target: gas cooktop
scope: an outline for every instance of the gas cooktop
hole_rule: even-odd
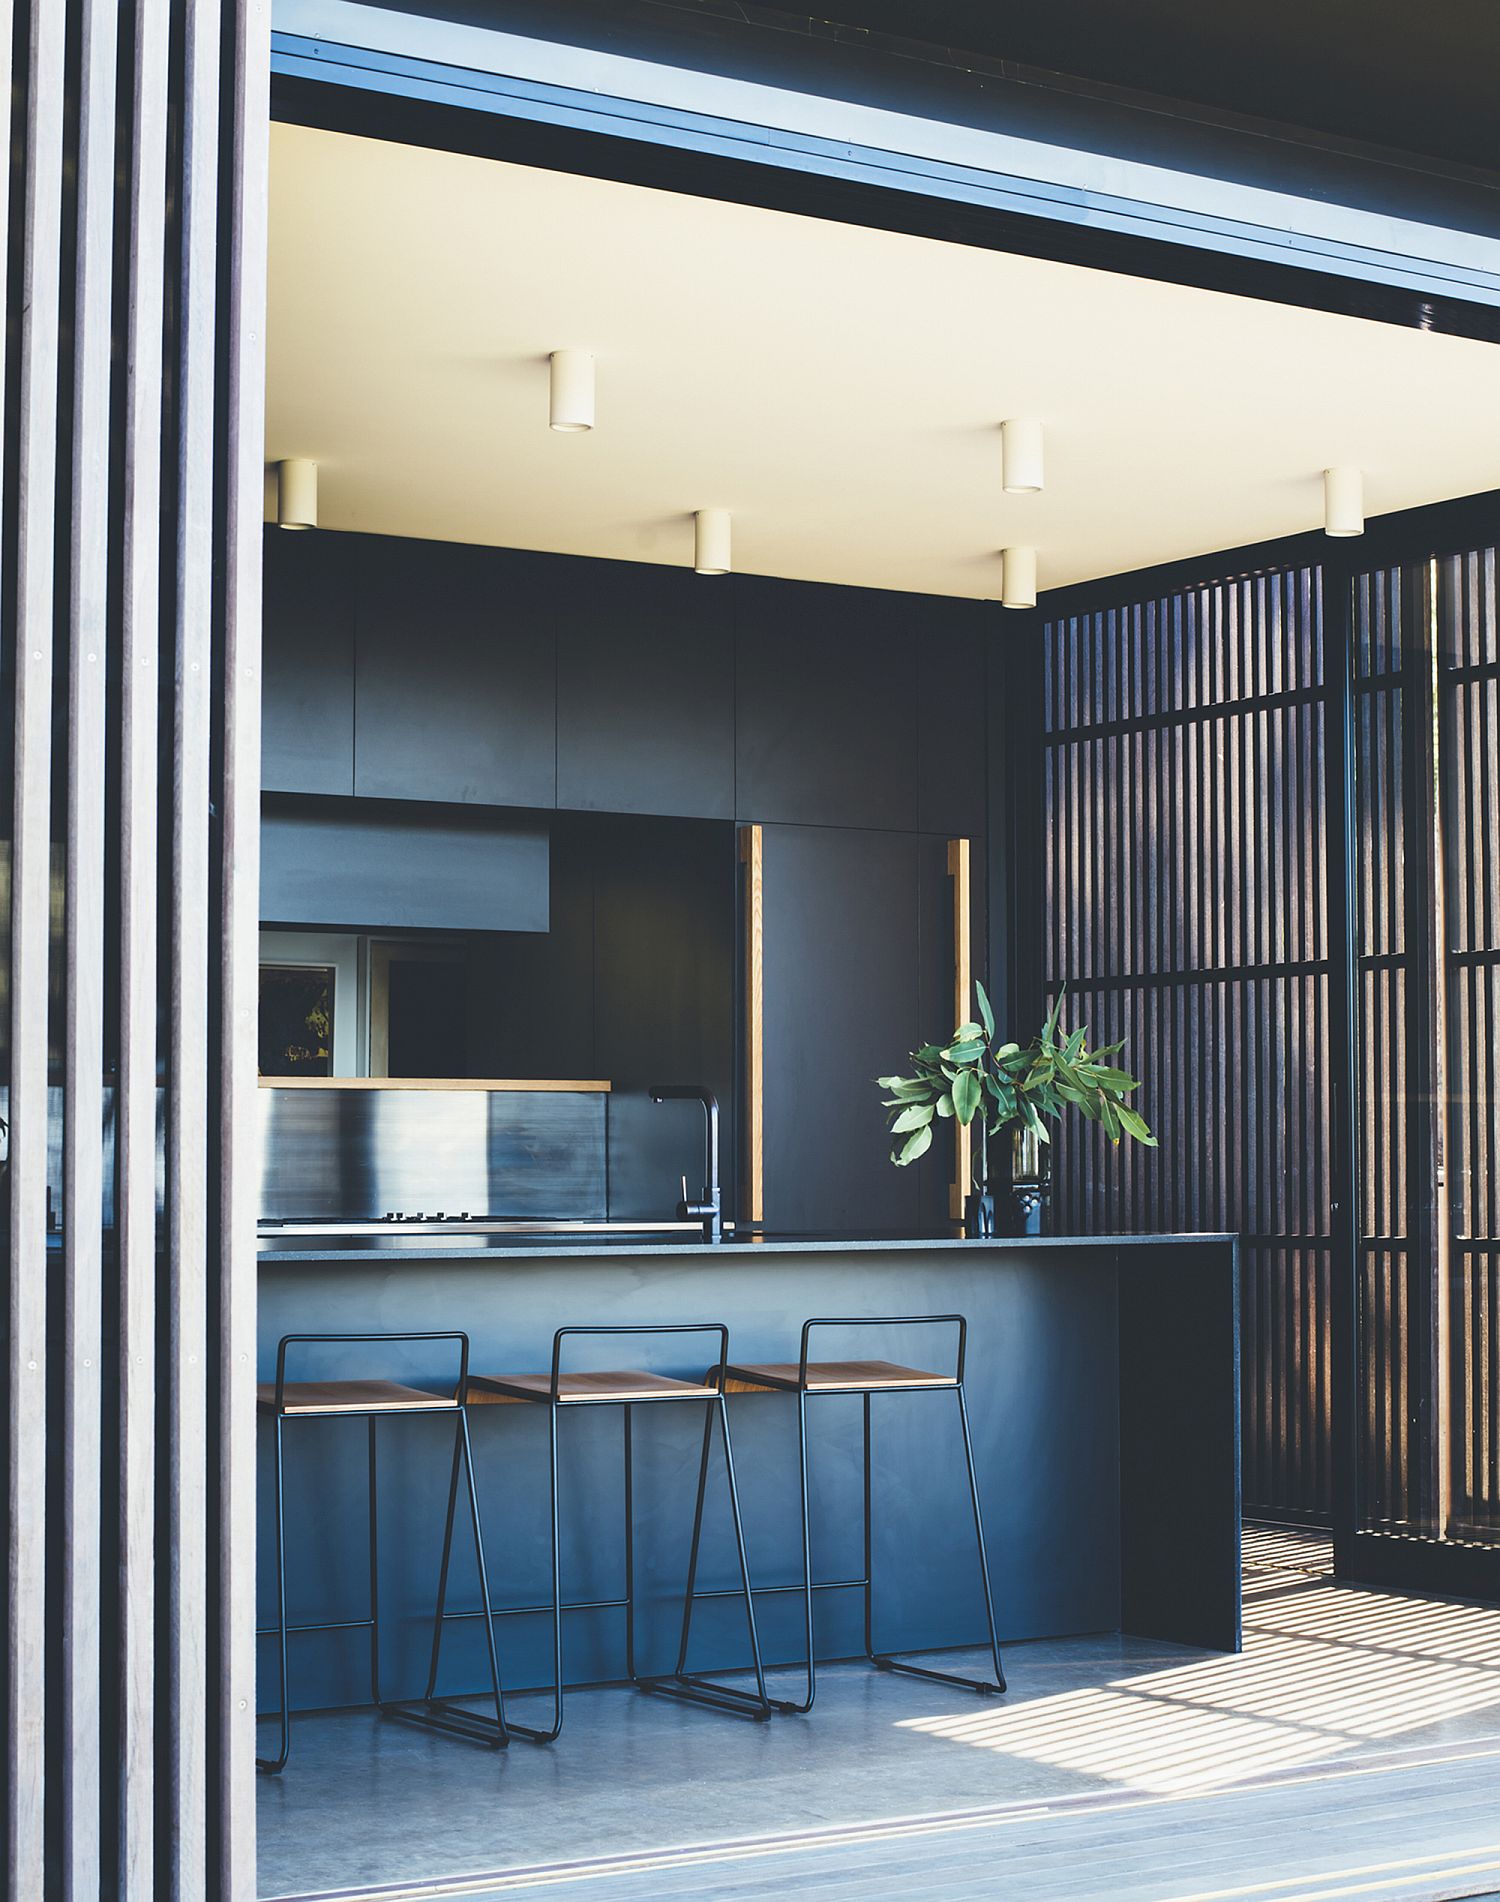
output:
[[[404,1234],[467,1234],[481,1232],[517,1234],[609,1234],[618,1232],[675,1234],[701,1232],[702,1223],[672,1221],[655,1222],[567,1219],[482,1215],[461,1211],[457,1213],[392,1211],[379,1216],[343,1218],[315,1217],[289,1217],[261,1219],[257,1231],[264,1236],[324,1235],[335,1236],[384,1236],[394,1231]]]

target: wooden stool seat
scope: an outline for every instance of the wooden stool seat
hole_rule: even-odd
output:
[[[636,1402],[711,1397],[706,1385],[634,1370],[605,1372],[562,1372],[558,1382],[558,1402]],[[547,1373],[525,1374],[471,1375],[467,1394],[470,1405],[521,1402],[551,1402],[553,1378]]]
[[[954,1375],[937,1374],[882,1360],[809,1362],[806,1371],[807,1392],[856,1391],[884,1388],[951,1388],[957,1385]],[[726,1370],[726,1393],[748,1393],[762,1391],[798,1391],[802,1371],[798,1363],[729,1365]]]
[[[283,1388],[283,1413],[289,1416],[455,1409],[455,1397],[417,1389],[392,1381],[377,1378],[308,1382],[286,1382]],[[273,1382],[257,1385],[257,1406],[272,1413],[276,1412],[276,1388]]]

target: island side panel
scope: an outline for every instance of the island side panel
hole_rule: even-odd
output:
[[[1225,1651],[1241,1649],[1241,1572],[1240,1315],[1237,1242],[1215,1241],[1119,1251],[1122,1629],[1128,1633]]]
[[[790,1253],[734,1248],[681,1255],[264,1264],[261,1271],[261,1379],[269,1376],[279,1335],[297,1330],[466,1328],[476,1371],[545,1368],[557,1325],[725,1320],[739,1359],[795,1359],[800,1323],[811,1314],[965,1313],[969,1321],[968,1397],[1002,1641],[1114,1629],[1120,1624],[1118,1323],[1111,1251],[1085,1245],[1077,1249],[980,1248]],[[887,1650],[978,1643],[983,1622],[955,1402],[950,1392],[874,1398],[876,1639]],[[452,1433],[433,1419],[382,1430],[381,1577],[387,1695],[416,1694],[422,1684]],[[293,1426],[287,1439],[290,1619],[365,1615],[363,1423]],[[641,1646],[648,1669],[671,1661],[703,1417],[696,1409],[637,1409],[637,1524]],[[537,1603],[548,1595],[544,1421],[541,1408],[476,1408],[473,1430],[495,1604]],[[620,1414],[598,1407],[562,1420],[565,1596],[614,1597],[622,1584]],[[735,1455],[755,1583],[786,1584],[800,1576],[795,1403],[778,1395],[731,1400]],[[835,1397],[810,1402],[813,1563],[821,1576],[857,1577],[862,1555],[859,1399]],[[293,1639],[293,1701],[302,1708],[369,1700],[362,1636]],[[579,1683],[623,1675],[623,1623],[619,1612],[579,1612],[567,1620],[568,1678]],[[695,1624],[694,1666],[711,1669],[743,1660],[743,1620],[731,1601],[707,1601]],[[529,1616],[501,1623],[502,1662],[511,1686],[540,1684],[547,1672],[545,1621]],[[860,1593],[819,1594],[818,1651],[829,1658],[863,1651]],[[757,1605],[766,1660],[791,1661],[800,1646],[800,1602],[792,1595],[764,1595]],[[849,1337],[844,1351],[942,1365],[952,1337],[891,1332]],[[708,1500],[703,1582],[721,1588],[735,1578],[718,1464]],[[454,1692],[483,1682],[479,1625],[471,1621],[452,1627],[442,1682]],[[669,1345],[650,1365],[699,1378],[714,1352],[711,1341]],[[270,1610],[269,1458],[263,1445],[261,1623]],[[467,1540],[460,1537],[453,1603],[476,1604]],[[388,1370],[415,1379],[434,1373],[419,1353]],[[359,1356],[350,1349],[324,1371],[351,1373]]]

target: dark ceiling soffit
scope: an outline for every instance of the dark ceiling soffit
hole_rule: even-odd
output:
[[[1108,608],[1126,608],[1184,591],[1320,565],[1358,573],[1407,562],[1424,561],[1500,544],[1500,490],[1371,517],[1362,537],[1332,540],[1318,530],[1193,557],[1042,592],[1033,615],[1040,621],[1056,620]]]
[[[1152,114],[1179,123],[1191,123],[1461,182],[1490,188],[1500,182],[1500,173],[1398,146],[1382,145],[1316,128],[1267,118],[1195,100],[1151,92],[963,47],[743,0],[637,0],[641,4],[802,38],[820,39],[901,60],[937,66],[958,75],[987,76],[1051,92]]]
[[[1500,343],[1500,284],[1486,274],[1126,199],[597,94],[277,33],[273,35],[272,116],[285,121],[759,206],[1436,331]]]

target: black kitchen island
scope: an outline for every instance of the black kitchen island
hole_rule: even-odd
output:
[[[739,1361],[794,1361],[806,1317],[960,1313],[968,1317],[968,1394],[1001,1643],[1113,1630],[1227,1651],[1240,1646],[1238,1242],[1229,1234],[976,1240],[926,1236],[759,1237],[710,1245],[692,1236],[479,1233],[454,1236],[262,1237],[258,1379],[274,1380],[277,1340],[290,1333],[467,1331],[474,1373],[547,1369],[557,1327],[726,1322]],[[984,1630],[955,1408],[949,1391],[876,1397],[874,1418],[876,1623],[882,1650],[928,1649],[976,1643]],[[367,1617],[366,1442],[363,1421],[299,1422],[287,1480],[288,1622]],[[380,1584],[385,1695],[412,1696],[423,1690],[452,1445],[452,1425],[439,1418],[408,1424],[380,1454]],[[471,1424],[495,1606],[536,1605],[549,1596],[544,1408],[479,1408]],[[675,1645],[699,1448],[698,1420],[638,1408],[636,1510],[639,1640],[649,1665]],[[587,1408],[562,1423],[564,1599],[617,1598],[623,1561],[620,1425],[615,1408]],[[757,1588],[793,1582],[801,1572],[794,1399],[770,1393],[729,1402],[752,1577]],[[824,1578],[856,1577],[862,1553],[860,1410],[853,1395],[812,1404],[810,1491],[815,1571]],[[367,1633],[291,1637],[292,1704],[302,1708],[369,1702]],[[443,1350],[324,1346],[288,1370],[288,1378],[376,1374],[439,1385]],[[604,1609],[568,1613],[568,1680],[607,1682],[624,1676],[622,1616]],[[501,1665],[511,1689],[547,1680],[547,1620],[525,1615],[500,1622]],[[744,1658],[743,1622],[732,1600],[705,1602],[694,1625],[701,1667],[728,1667]],[[818,1653],[835,1658],[863,1650],[861,1593],[820,1593]],[[481,1626],[472,1617],[449,1628],[442,1687],[456,1695],[484,1684]],[[757,1601],[767,1664],[798,1656],[800,1600],[788,1592]],[[890,1328],[819,1347],[932,1365],[935,1337]],[[639,1364],[698,1380],[716,1350],[709,1340],[668,1340],[634,1362],[594,1357],[593,1365]],[[723,1499],[711,1493],[701,1581],[711,1588],[732,1582],[733,1551]],[[274,1590],[268,1434],[262,1433],[261,1626],[270,1624]],[[470,1611],[478,1604],[470,1551],[460,1536],[449,1604]],[[263,1677],[262,1708],[274,1704],[274,1676]]]

